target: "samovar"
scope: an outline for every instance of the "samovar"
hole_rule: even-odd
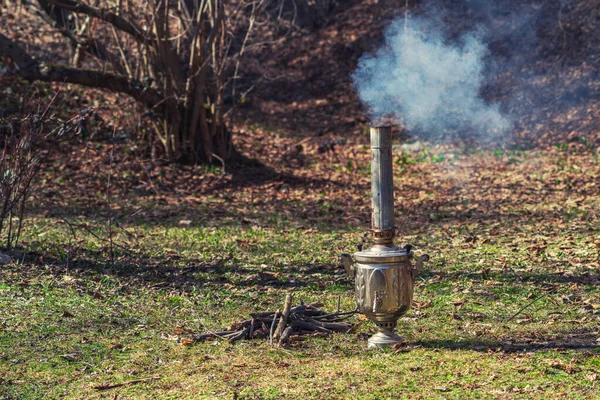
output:
[[[379,126],[370,128],[372,160],[371,168],[372,180],[372,227],[370,234],[374,243],[369,249],[356,252],[352,256],[342,253],[340,260],[349,276],[354,278],[357,309],[376,324],[379,331],[368,340],[368,347],[388,346],[392,344],[402,342],[402,338],[394,333],[398,319],[410,309],[413,299],[413,283],[416,276],[429,256],[425,255],[417,257],[414,264],[412,262],[414,255],[411,244],[399,247],[393,243],[398,231],[394,225],[394,196],[392,160],[392,131],[390,126]]]

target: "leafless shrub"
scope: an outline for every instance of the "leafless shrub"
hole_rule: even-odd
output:
[[[148,108],[148,115],[153,134],[169,160],[187,163],[224,162],[235,154],[231,136],[224,119],[224,90],[236,80],[240,59],[250,44],[251,31],[263,23],[266,0],[142,0],[138,2],[107,1],[96,3],[78,0],[25,0],[30,12],[59,31],[74,50],[71,59],[71,66],[55,65],[42,61],[27,52],[21,42],[26,42],[27,38],[15,39],[0,32],[0,55],[10,58],[16,66],[11,70],[29,80],[73,83],[127,94]],[[84,60],[93,60],[99,68],[85,69]]]
[[[10,249],[17,244],[21,230],[26,201],[30,193],[32,182],[43,161],[47,156],[47,151],[41,149],[39,143],[42,139],[42,125],[39,117],[30,116],[22,119],[12,119],[0,120],[0,202],[0,234],[5,235],[5,246]]]
[[[84,130],[90,117],[98,118],[93,110],[87,109],[63,123],[49,116],[50,103],[42,114],[32,114],[7,118],[0,118],[0,236],[4,237],[5,247],[9,249],[16,246],[20,237],[27,201],[31,194],[36,176],[48,158],[52,149],[56,148],[62,141],[79,134]]]

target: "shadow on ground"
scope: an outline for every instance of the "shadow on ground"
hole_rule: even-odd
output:
[[[465,341],[441,340],[415,340],[414,345],[426,348],[460,350],[472,350],[490,353],[499,352],[509,353],[530,352],[549,350],[596,350],[600,349],[600,344],[597,342],[598,334],[595,328],[588,327],[569,330],[557,331],[553,331],[551,335],[546,335],[542,332],[531,337],[527,337],[520,333],[518,338],[512,339],[509,337],[505,337],[498,341],[488,341],[483,338],[479,338]]]
[[[15,271],[15,278],[20,282],[37,276],[41,273],[57,276],[68,274],[75,274],[82,278],[91,278],[106,275],[120,279],[124,285],[174,289],[183,292],[191,290],[195,287],[234,285],[236,288],[265,287],[280,289],[302,288],[320,283],[324,277],[328,279],[343,282],[349,282],[345,277],[345,272],[336,265],[324,264],[297,265],[288,267],[284,271],[295,274],[293,280],[254,265],[241,265],[229,263],[225,260],[219,259],[209,262],[194,259],[182,266],[180,256],[168,256],[162,259],[138,254],[131,254],[123,259],[127,261],[90,261],[105,257],[105,253],[83,255],[79,258],[71,260],[67,263],[47,255],[14,251],[6,253],[19,260],[19,264],[12,264],[6,267],[4,272]]]

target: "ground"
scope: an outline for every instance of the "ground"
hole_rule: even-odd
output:
[[[595,398],[600,356],[598,321],[600,317],[598,207],[599,154],[583,144],[560,145],[546,151],[483,151],[437,146],[426,147],[421,153],[395,155],[396,206],[402,241],[414,243],[417,252],[432,256],[416,283],[414,308],[400,322],[399,331],[408,341],[396,349],[367,351],[365,337],[375,331],[371,322],[363,321],[356,334],[308,338],[284,348],[273,348],[263,341],[229,343],[219,340],[193,343],[193,334],[223,328],[255,311],[281,308],[285,292],[294,291],[297,301],[323,301],[326,309],[354,309],[353,286],[337,266],[337,254],[354,251],[368,222],[368,154],[363,144],[349,145],[335,155],[307,151],[308,165],[290,177],[283,162],[272,164],[283,172],[272,175],[256,166],[256,180],[238,184],[234,175],[166,166],[147,177],[116,177],[132,168],[113,166],[114,187],[134,178],[154,187],[147,192],[115,197],[107,208],[106,190],[94,186],[93,171],[70,164],[60,175],[82,174],[52,185],[57,188],[56,205],[28,219],[23,241],[28,252],[0,270],[2,318],[2,392],[6,398],[64,397],[69,398],[236,398],[432,398],[549,398]],[[101,391],[94,387],[156,376],[156,380]],[[108,229],[108,217],[112,218],[112,237]],[[185,188],[196,176],[197,184]]]
[[[550,56],[534,66],[547,74],[523,84],[553,100],[522,121],[508,145],[478,146],[468,142],[422,142],[417,151],[394,150],[395,206],[401,242],[413,243],[416,253],[432,256],[416,280],[414,306],[400,321],[398,331],[407,342],[392,349],[366,350],[366,337],[376,331],[372,323],[353,316],[356,333],[306,338],[278,348],[260,340],[230,343],[225,340],[193,341],[193,335],[226,327],[254,312],[281,308],[286,293],[293,292],[297,302],[322,301],[327,311],[355,309],[353,285],[337,264],[337,255],[354,251],[370,223],[368,123],[347,78],[358,56],[378,38],[385,23],[402,12],[387,1],[345,2],[331,22],[315,32],[294,34],[282,48],[284,63],[265,56],[256,71],[285,77],[255,91],[235,118],[235,145],[247,159],[239,166],[172,166],[146,156],[132,137],[143,113],[126,98],[62,85],[52,109],[64,119],[86,107],[97,107],[105,122],[93,124],[77,143],[65,143],[55,150],[39,175],[24,225],[21,247],[10,253],[14,260],[0,269],[0,399],[69,398],[258,398],[361,398],[492,398],[598,398],[600,359],[600,163],[597,94],[597,54],[590,40],[586,56],[574,53],[553,64]],[[61,85],[29,84],[3,76],[4,108],[18,103],[21,96],[44,108]],[[591,93],[574,96],[585,82]],[[298,84],[302,71],[313,78]],[[513,82],[507,73],[499,86]],[[578,2],[581,13],[591,2]],[[489,97],[502,95],[491,87]],[[547,84],[563,79],[566,85]]]

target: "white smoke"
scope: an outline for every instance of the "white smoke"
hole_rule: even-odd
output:
[[[505,134],[512,127],[509,119],[502,114],[497,104],[488,104],[480,97],[480,89],[486,80],[486,70],[485,57],[488,53],[481,31],[473,31],[451,41],[445,35],[440,19],[412,18],[407,24],[402,20],[395,21],[386,31],[385,46],[375,54],[367,54],[362,57],[352,78],[360,98],[367,106],[374,122],[390,117],[403,122],[406,127],[427,136],[443,136],[450,132],[461,132],[466,130],[486,138],[496,138]]]

